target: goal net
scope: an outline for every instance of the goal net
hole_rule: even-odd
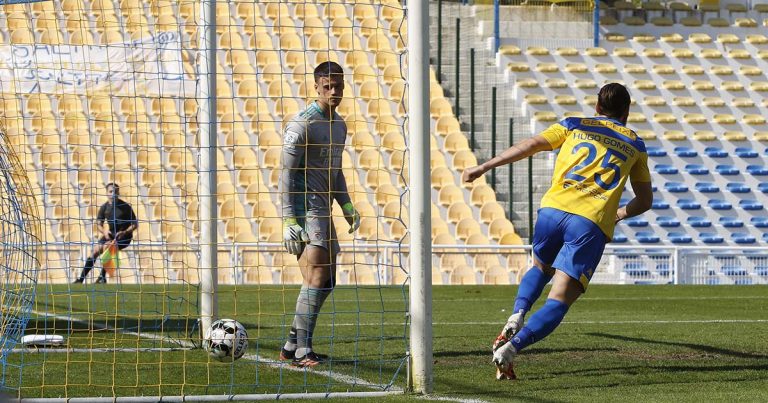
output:
[[[402,389],[406,383],[408,316],[407,267],[403,260],[408,233],[408,165],[405,135],[405,12],[397,0],[361,2],[217,0],[215,25],[204,25],[201,1],[139,0],[56,0],[3,4],[0,19],[0,87],[3,97],[0,107],[8,141],[20,160],[0,182],[5,190],[15,190],[31,207],[33,193],[40,207],[40,269],[36,290],[25,273],[3,265],[4,283],[13,283],[13,295],[3,289],[3,364],[17,368],[13,379],[4,376],[2,386],[20,397],[48,398],[219,395],[283,395],[295,393],[381,393]],[[312,71],[319,63],[331,60],[344,67],[345,95],[337,111],[348,127],[342,167],[352,202],[361,216],[361,227],[352,235],[339,205],[334,205],[331,216],[342,249],[337,259],[336,288],[322,306],[313,337],[315,351],[328,355],[327,362],[310,369],[295,367],[277,357],[291,330],[302,280],[299,261],[282,248],[283,233],[279,183],[284,126],[316,98]],[[212,360],[200,347],[201,278],[215,272],[217,317],[237,319],[249,331],[249,349],[242,359],[227,364]],[[10,220],[18,202],[4,192],[3,255],[18,267],[35,268],[32,241],[4,236],[31,232],[34,215],[28,210]],[[64,336],[63,345],[12,346],[27,319],[26,335]],[[203,108],[215,104],[216,147],[203,148],[206,123]],[[215,77],[200,73],[208,54],[203,37],[208,28],[215,40]],[[217,233],[206,237],[205,199],[212,195]],[[138,225],[131,237],[110,248],[110,238],[134,224]],[[216,267],[206,267],[200,258],[205,250],[215,254]],[[29,185],[25,188],[8,180],[26,170]],[[7,308],[10,295],[28,305]],[[205,91],[208,78],[215,81],[215,95]],[[209,190],[208,172],[214,172],[215,186]]]

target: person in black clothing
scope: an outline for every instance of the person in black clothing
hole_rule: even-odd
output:
[[[85,278],[92,269],[97,258],[110,246],[116,242],[118,249],[121,250],[127,247],[131,242],[133,237],[133,233],[138,227],[138,220],[130,204],[119,198],[119,186],[114,183],[108,183],[106,188],[109,200],[100,207],[97,216],[97,226],[98,230],[102,235],[98,241],[98,244],[86,260],[84,267],[80,275],[73,283],[83,283]],[[96,283],[106,283],[106,271],[102,268]],[[105,219],[108,223],[109,231],[105,231],[103,226]]]

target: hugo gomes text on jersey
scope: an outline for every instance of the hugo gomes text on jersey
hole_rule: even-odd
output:
[[[301,217],[305,216],[330,217],[331,211],[331,204],[334,198],[342,205],[350,201],[347,191],[346,182],[342,172],[342,157],[345,145],[347,128],[342,118],[334,112],[330,119],[317,103],[313,102],[286,125],[284,134],[281,160],[282,166],[280,182],[283,217]]]
[[[560,149],[557,157],[551,185],[541,202],[541,208],[550,207],[584,217],[597,224],[610,240],[613,235],[616,214],[624,187],[628,178],[636,182],[651,182],[647,161],[647,154],[644,142],[637,134],[616,120],[604,117],[591,118],[567,118],[545,130],[541,135],[549,142],[553,149]]]

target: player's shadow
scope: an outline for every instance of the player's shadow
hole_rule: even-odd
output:
[[[768,355],[731,350],[707,345],[654,339],[649,339],[594,332],[587,335],[606,338],[617,340],[633,342],[683,347],[711,354],[715,354],[739,358],[754,359],[768,359]]]

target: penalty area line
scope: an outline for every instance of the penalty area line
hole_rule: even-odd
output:
[[[329,370],[319,370],[307,368],[302,368],[291,366],[290,363],[277,360],[266,359],[259,355],[246,353],[242,358],[260,363],[263,363],[273,368],[298,372],[306,372],[325,376],[341,383],[351,385],[355,385],[392,392],[401,392],[403,389],[390,385],[380,385],[374,384],[363,379]],[[116,328],[109,326],[100,326],[95,326],[99,330],[107,330],[148,339],[171,342],[175,344],[184,346],[185,348],[180,350],[190,350],[197,348],[191,341],[170,338],[165,336],[149,333],[140,333]],[[30,312],[39,316],[55,318],[59,320],[86,324],[90,327],[92,323],[86,320],[78,319],[68,315],[51,314],[34,310]],[[121,349],[110,349],[118,353]],[[26,348],[22,352],[29,352]],[[68,350],[63,348],[62,352]],[[95,350],[93,349],[82,349],[85,350]]]

